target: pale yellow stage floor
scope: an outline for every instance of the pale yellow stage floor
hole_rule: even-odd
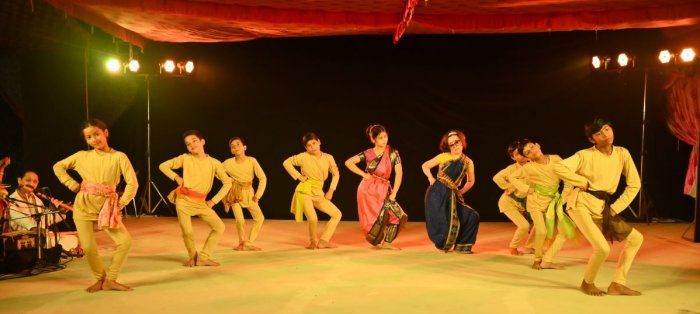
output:
[[[257,244],[265,250],[258,252],[240,252],[232,250],[237,241],[233,219],[226,219],[227,230],[214,255],[223,266],[188,268],[181,266],[186,257],[176,218],[144,217],[124,220],[134,239],[132,251],[119,280],[135,289],[131,292],[101,291],[90,295],[82,290],[93,282],[85,259],[70,260],[64,270],[34,276],[0,281],[0,313],[378,313],[700,313],[700,245],[680,238],[689,224],[635,224],[646,238],[630,273],[628,285],[643,292],[641,297],[623,297],[617,296],[589,297],[578,291],[590,249],[584,239],[583,244],[567,243],[556,260],[566,269],[539,271],[531,270],[532,255],[516,257],[507,254],[506,248],[515,226],[509,223],[481,223],[474,255],[445,254],[435,249],[427,237],[424,223],[411,222],[395,242],[403,251],[373,250],[362,238],[357,222],[341,222],[333,240],[341,246],[336,249],[310,251],[303,248],[307,243],[307,224],[281,220],[266,220]],[[603,289],[609,284],[620,246],[617,242],[596,283]],[[105,233],[97,233],[102,255],[109,256],[114,248]],[[194,219],[198,247],[202,244],[208,230],[199,219]]]

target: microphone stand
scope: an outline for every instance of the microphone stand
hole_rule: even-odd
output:
[[[23,213],[24,217],[18,217],[10,220],[24,219],[28,217],[32,217],[36,223],[36,229],[35,244],[37,248],[37,257],[38,261],[43,261],[42,240],[41,242],[42,237],[41,218],[48,214],[54,214],[60,211],[52,211],[37,212],[37,213],[28,215],[19,211],[15,209],[10,208],[11,212],[12,211]],[[15,204],[19,203],[32,206],[30,208],[50,210],[46,206],[38,205],[37,204],[14,198],[8,196],[7,200],[11,203]]]

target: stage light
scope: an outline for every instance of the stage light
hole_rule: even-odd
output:
[[[672,57],[672,55],[669,50],[664,50],[660,51],[658,58],[661,63],[664,64],[668,64],[670,61]]]
[[[166,73],[173,73],[173,72],[175,69],[175,62],[172,60],[166,60],[162,65],[162,69],[165,70]]]
[[[690,48],[685,48],[681,51],[680,56],[681,60],[684,62],[691,62],[695,59],[696,55],[694,49]]]
[[[193,72],[194,68],[194,62],[192,61],[187,61],[185,64],[185,72],[189,74],[191,74]]]
[[[138,60],[133,59],[131,60],[130,60],[127,67],[132,72],[137,72],[140,68],[140,64]]]
[[[598,69],[600,68],[602,63],[600,58],[597,56],[593,56],[592,59],[592,65],[594,69]]]
[[[114,58],[110,58],[107,62],[106,64],[107,70],[111,73],[118,73],[120,72],[122,68],[122,64],[121,63],[118,59]]]
[[[618,56],[617,61],[620,66],[620,67],[624,67],[628,66],[630,59],[626,53],[620,53]]]
[[[178,61],[171,59],[166,59],[163,63],[159,64],[160,69],[160,73],[163,74],[175,76],[182,76],[191,74],[194,70],[195,66],[193,61],[189,60],[185,61]]]

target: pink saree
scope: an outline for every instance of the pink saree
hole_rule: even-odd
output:
[[[394,164],[400,163],[400,158],[398,152],[387,147],[383,153],[379,156],[375,155],[374,150],[370,148],[359,154],[360,158],[366,162],[366,171],[373,176],[369,179],[363,179],[358,188],[357,196],[359,220],[363,231],[367,239],[372,245],[376,245],[384,241],[391,243],[396,237],[400,229],[407,219],[407,215],[403,211],[397,202],[387,199],[390,193],[391,185],[390,178]]]

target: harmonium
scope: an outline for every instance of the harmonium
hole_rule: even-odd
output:
[[[4,254],[14,251],[19,251],[36,248],[36,231],[11,231],[13,232],[2,233],[2,249]]]

